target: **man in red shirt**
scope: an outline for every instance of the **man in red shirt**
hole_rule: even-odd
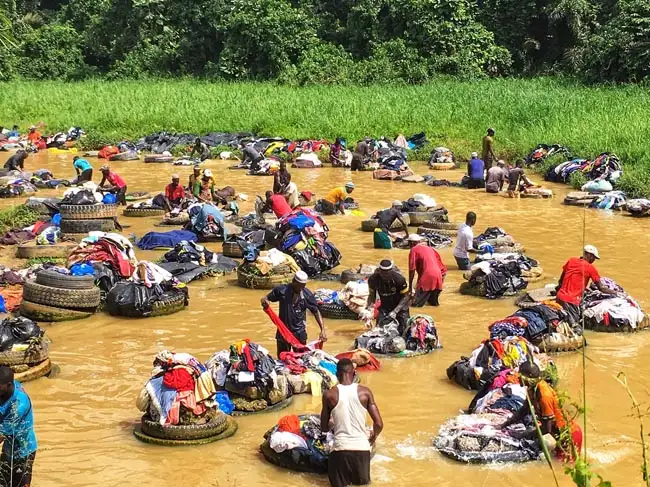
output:
[[[277,218],[281,218],[291,213],[292,209],[288,202],[283,194],[274,194],[270,191],[266,191],[266,203],[265,207],[263,211],[265,212],[271,209]]]
[[[125,197],[127,189],[126,183],[122,177],[111,171],[108,165],[104,165],[101,169],[102,175],[102,180],[98,186],[106,191],[114,193],[116,196],[117,203],[121,205],[126,205],[126,201]],[[109,186],[105,186],[106,182],[108,182]]]
[[[439,296],[443,288],[443,283],[447,270],[438,252],[427,244],[423,236],[416,234],[409,235],[409,243],[411,247],[409,255],[409,289],[411,290],[412,302],[411,306],[416,307],[422,307],[427,303],[433,306],[439,306]],[[417,270],[418,280],[415,289],[413,286],[413,281]]]
[[[582,302],[583,294],[590,281],[594,282],[600,291],[605,294],[616,294],[616,291],[610,290],[600,282],[600,276],[597,270],[593,264],[595,260],[600,259],[597,248],[591,245],[587,245],[581,258],[570,258],[565,264],[557,288],[557,302],[561,305],[568,316],[567,320],[570,325],[574,325],[580,322],[582,312],[580,306]]]
[[[173,174],[171,183],[165,187],[164,199],[163,204],[166,211],[169,212],[176,207],[180,207],[185,197],[185,191],[184,187],[180,183],[180,176],[177,174]]]

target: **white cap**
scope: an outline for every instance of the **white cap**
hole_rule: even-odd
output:
[[[382,270],[389,270],[393,269],[393,262],[388,260],[382,260],[380,263],[379,268]]]
[[[212,177],[212,171],[209,169],[205,169],[203,172],[203,176],[208,177]]]
[[[472,158],[476,158],[478,157],[478,153],[476,152],[472,152],[471,155]]]
[[[418,234],[413,233],[409,235],[408,240],[408,241],[413,242],[419,242],[424,240],[424,237]]]
[[[500,159],[497,161],[497,165],[505,165],[505,161],[501,159]]]
[[[172,173],[171,178],[172,180],[176,179],[180,179],[180,178],[179,174],[175,174],[177,173],[173,174]]]
[[[308,277],[307,273],[301,270],[301,271],[296,272],[295,277],[294,275],[294,280],[299,283],[306,284],[308,281]]]
[[[354,189],[355,187],[354,183],[350,182],[347,182],[345,185],[346,188],[350,188]]]
[[[403,203],[399,200],[394,200],[392,204],[393,207],[398,206],[398,207],[402,207]]]
[[[584,248],[584,252],[593,255],[596,259],[600,259],[599,255],[598,250],[595,246],[591,245],[586,245]]]

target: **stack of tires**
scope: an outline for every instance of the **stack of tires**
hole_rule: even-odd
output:
[[[153,420],[146,415],[142,417],[140,424],[135,427],[134,432],[136,438],[146,443],[164,446],[191,445],[196,445],[209,443],[217,441],[233,436],[237,430],[237,421],[218,410],[216,414],[209,422],[194,424],[162,425],[158,422]]]
[[[37,379],[51,373],[52,365],[49,356],[48,340],[43,339],[37,343],[28,347],[25,351],[15,351],[11,350],[0,353],[0,365],[7,366],[11,368],[14,372],[16,380],[22,383]]]
[[[97,231],[110,232],[115,230],[115,220],[117,213],[117,205],[97,204],[92,205],[59,205],[61,217],[60,227],[63,234],[78,240],[85,237],[91,231]]]
[[[24,286],[23,295],[23,300],[20,307],[20,314],[35,321],[43,321],[48,322],[72,320],[90,317],[100,304],[100,290],[94,284],[94,276],[78,276],[66,275],[50,270],[43,270],[38,273],[35,281],[27,281]]]

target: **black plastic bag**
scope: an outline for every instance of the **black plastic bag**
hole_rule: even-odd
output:
[[[97,203],[97,201],[94,196],[93,192],[88,190],[82,190],[75,193],[76,194],[69,195],[62,200],[60,204],[69,205],[93,205]]]
[[[299,267],[310,277],[321,273],[321,264],[319,260],[315,257],[305,250],[302,250],[295,252],[291,255],[294,259]]]
[[[33,321],[24,317],[17,317],[3,320],[0,324],[0,352],[10,350],[14,344],[27,342],[33,338],[39,338],[44,335],[44,331]]]
[[[115,316],[127,316],[131,317],[142,316],[146,316],[152,312],[152,306],[155,301],[160,299],[165,294],[161,286],[155,285],[150,288],[143,285],[128,281],[124,281],[116,284],[107,295],[105,304],[105,308],[108,313]]]

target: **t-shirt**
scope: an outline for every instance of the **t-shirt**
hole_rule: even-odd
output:
[[[524,174],[523,168],[519,168],[515,167],[515,168],[510,169],[508,177],[509,183],[508,189],[512,191],[517,190],[519,181]]]
[[[425,291],[442,290],[443,284],[443,274],[446,274],[446,268],[438,252],[434,249],[424,244],[419,244],[411,248],[409,255],[409,271],[417,271],[418,277],[416,288]]]
[[[29,132],[27,136],[28,140],[33,144],[41,138],[41,135],[39,131],[35,131],[33,132]]]
[[[596,268],[592,264],[581,258],[574,257],[569,259],[563,267],[563,277],[561,287],[557,294],[557,298],[567,303],[578,305],[581,303],[583,293],[590,281],[596,282],[600,281],[600,276]]]
[[[77,169],[82,172],[89,169],[93,169],[91,165],[87,160],[83,159],[77,159],[73,164],[73,166]]]
[[[369,278],[368,283],[370,291],[370,295],[377,293],[381,301],[381,308],[389,312],[396,308],[403,297],[408,291],[408,285],[406,279],[394,269],[387,278],[382,278],[378,270]]]
[[[123,178],[117,174],[111,171],[106,177],[107,181],[113,186],[114,186],[118,188],[122,188],[126,186],[126,184]]]
[[[344,201],[347,196],[346,190],[342,187],[332,189],[330,192],[328,192],[324,199],[330,203],[337,204]]]
[[[285,216],[290,213],[291,213],[292,209],[283,194],[275,194],[270,197],[271,208],[276,217],[280,218]]]
[[[558,431],[566,427],[567,423],[559,403],[555,390],[546,381],[542,380],[536,385],[536,396],[539,409],[538,413],[541,420],[553,420]],[[571,430],[574,431],[579,427],[571,420]]]
[[[462,224],[458,231],[458,235],[456,240],[456,244],[453,250],[453,256],[460,258],[469,258],[468,250],[473,249],[473,232],[471,227],[466,224]]]
[[[3,420],[0,424],[0,434],[4,436],[5,440],[3,446],[3,455],[17,459],[24,459],[37,450],[37,442],[34,430],[34,425],[32,405],[30,399],[19,382],[14,381],[15,390],[9,400],[0,406],[0,418]]]
[[[396,219],[401,216],[401,210],[394,208],[389,208],[382,211],[378,213],[378,227],[388,233],[391,227]]]
[[[168,184],[165,189],[165,197],[171,202],[178,201],[184,198],[185,194],[184,188],[179,184],[174,187],[173,184]]]
[[[498,166],[489,169],[487,173],[486,188],[495,191],[499,191],[506,179],[506,175],[504,169]]]
[[[484,160],[474,158],[469,161],[468,167],[469,177],[472,179],[484,179],[484,168],[485,170]]]
[[[268,301],[279,303],[279,317],[298,339],[306,339],[306,313],[308,309],[314,314],[319,309],[314,294],[307,288],[303,289],[295,304],[293,301],[294,291],[291,285],[282,285],[274,288],[267,296]],[[275,338],[281,338],[279,331]]]
[[[23,161],[21,159],[21,155],[19,154],[14,154],[8,158],[4,165],[4,168],[8,170],[20,170],[22,165],[23,165]]]

